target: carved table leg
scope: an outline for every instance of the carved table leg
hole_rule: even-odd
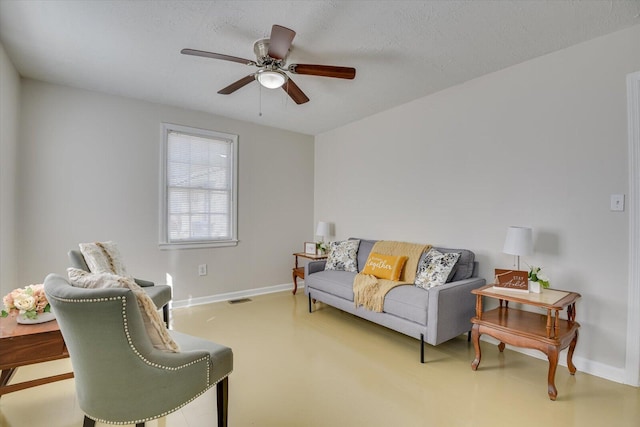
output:
[[[575,330],[575,335],[570,344],[569,347],[567,355],[567,364],[569,371],[571,375],[574,375],[576,371],[576,368],[572,361],[573,354],[577,343],[578,337],[578,330]]]
[[[505,348],[505,344],[504,342],[500,342],[498,346],[499,351],[502,352],[503,352]]]
[[[554,346],[549,346],[547,353],[549,362],[548,381],[548,393],[551,400],[555,401],[557,396],[557,390],[555,386],[555,375],[558,363],[559,349]]]
[[[473,371],[477,370],[480,363],[481,357],[481,351],[479,341],[480,336],[479,329],[479,324],[474,324],[472,328],[471,334],[474,347],[475,351],[475,358],[471,365]]]
[[[293,278],[294,288],[292,292],[294,296],[295,295],[297,291],[297,276],[295,271],[294,269],[293,276]]]

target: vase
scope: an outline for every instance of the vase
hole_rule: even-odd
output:
[[[539,282],[529,281],[528,284],[529,291],[533,293],[541,293],[541,286]]]
[[[35,319],[28,318],[22,314],[18,314],[15,321],[19,324],[36,324],[48,322],[54,320],[55,316],[53,312],[43,312],[45,313],[38,314]]]

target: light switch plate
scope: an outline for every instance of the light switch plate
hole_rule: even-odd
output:
[[[611,197],[610,206],[610,210],[613,211],[624,211],[624,194],[612,194]]]

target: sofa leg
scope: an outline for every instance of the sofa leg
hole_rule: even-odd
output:
[[[309,313],[312,313],[312,300],[310,292],[308,295],[308,309]]]
[[[472,330],[468,331],[467,341],[470,342],[471,342],[471,331]]]
[[[424,356],[424,336],[422,333],[420,336],[420,362],[424,364],[425,363]]]
[[[94,427],[96,422],[94,421],[96,420],[91,419],[85,415],[83,422],[83,427]]]

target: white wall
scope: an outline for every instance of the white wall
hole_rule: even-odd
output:
[[[86,91],[26,79],[22,83],[21,134],[19,152],[19,236],[19,279],[21,283],[40,282],[50,272],[64,273],[68,266],[67,251],[81,242],[112,240],[118,243],[129,272],[138,277],[164,284],[167,272],[174,278],[174,300],[183,301],[194,298],[291,283],[292,253],[301,249],[302,242],[313,238],[313,137],[228,119],[203,113]],[[164,251],[158,250],[161,128],[162,121],[230,133],[239,135],[239,243],[237,247]],[[209,275],[200,278],[197,273],[197,265],[207,263]]]
[[[612,193],[628,193],[626,75],[640,69],[640,25],[479,78],[315,137],[315,218],[335,222],[336,238],[357,237],[404,240],[472,249],[480,262],[480,276],[492,281],[493,269],[513,266],[513,258],[501,252],[507,225],[532,225],[537,242],[534,254],[523,259],[526,263],[543,266],[554,288],[575,290],[583,295],[577,307],[577,317],[582,326],[576,352],[577,367],[621,380],[625,363],[628,274],[628,212],[610,212],[609,199]]]
[[[17,272],[16,207],[16,182],[17,168],[16,164],[18,140],[18,118],[20,103],[20,77],[5,52],[4,47],[0,43],[0,297],[19,286]]]

